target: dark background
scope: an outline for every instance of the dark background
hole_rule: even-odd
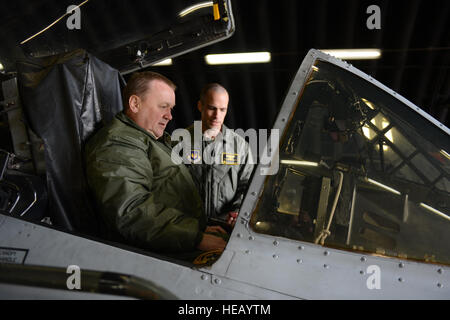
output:
[[[200,115],[194,110],[201,86],[207,82],[216,81],[222,83],[229,91],[231,96],[230,107],[225,123],[234,128],[271,128],[289,85],[309,48],[325,49],[334,48],[379,48],[383,51],[381,60],[351,61],[353,65],[399,93],[448,126],[447,114],[450,103],[450,1],[329,1],[263,0],[257,1],[239,0],[233,2],[233,11],[235,16],[236,32],[230,39],[175,59],[172,67],[150,68],[165,74],[176,82],[179,87],[177,94],[177,104],[172,127],[185,126]],[[273,61],[269,64],[209,66],[203,62],[203,56],[210,53],[247,52],[252,51],[271,51]],[[367,7],[372,4],[380,5],[382,20],[381,30],[370,30],[366,28]]]
[[[174,111],[174,120],[168,125],[168,132],[177,127],[186,127],[199,117],[196,104],[201,87],[208,82],[219,82],[229,90],[231,98],[229,111],[225,123],[232,128],[271,128],[291,80],[309,49],[382,48],[382,58],[378,60],[360,61],[350,61],[353,65],[399,93],[448,126],[447,114],[450,103],[450,0],[411,1],[391,0],[380,1],[332,0],[301,1],[295,0],[232,0],[236,29],[235,34],[229,39],[174,59],[172,66],[148,68],[164,74],[177,84],[177,105]],[[145,32],[149,21],[163,24],[167,22],[165,15],[155,14],[157,8],[162,13],[184,8],[191,1],[113,0],[102,3],[98,0],[91,0],[82,9],[82,29],[90,44],[99,43],[105,36],[112,35],[126,39],[122,30]],[[61,15],[69,4],[77,4],[82,1],[54,0],[30,1],[4,1],[0,18],[0,58],[20,41],[44,27]],[[209,66],[204,62],[204,55],[214,53],[252,52],[253,51],[268,51],[272,53],[272,62],[268,64]],[[366,21],[370,15],[366,13],[367,7],[373,4],[380,6],[382,21],[381,30],[369,30],[366,26]],[[85,11],[92,15],[87,19]]]
[[[380,60],[354,61],[349,62],[402,95],[448,126],[447,114],[450,103],[450,1],[328,1],[264,0],[255,1],[240,0],[232,2],[237,32],[229,39],[206,48],[174,59],[174,66],[153,68],[172,78],[179,86],[177,105],[174,117],[174,127],[187,125],[200,114],[194,110],[201,86],[206,82],[218,81],[228,89],[231,96],[230,109],[225,123],[234,128],[271,128],[289,85],[304,57],[310,48],[324,49],[337,48],[381,48],[383,56]],[[273,61],[269,64],[209,66],[203,62],[203,56],[210,53],[247,52],[252,51],[271,51]],[[380,6],[382,18],[382,30],[369,30],[366,26],[367,15],[366,10],[372,3]]]

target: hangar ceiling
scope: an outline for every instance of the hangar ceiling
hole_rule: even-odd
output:
[[[232,0],[236,29],[235,34],[229,39],[173,59],[172,66],[151,67],[147,69],[160,72],[172,79],[178,86],[174,119],[167,130],[187,126],[200,116],[195,107],[201,87],[208,82],[221,82],[229,91],[231,96],[229,113],[225,123],[232,128],[271,128],[290,82],[309,49],[380,48],[383,56],[378,60],[350,61],[353,65],[399,93],[448,126],[448,111],[450,103],[450,1],[444,0],[389,0],[367,1],[345,0],[340,1],[324,0],[309,1],[287,0]],[[170,19],[170,13],[175,12],[195,1],[159,1],[90,0],[82,8],[82,28],[84,43],[88,49],[102,50],[95,45],[107,39],[125,41],[139,33],[144,34],[157,25],[165,25]],[[33,1],[18,0],[4,2],[0,15],[0,62],[6,66],[1,78],[7,78],[12,70],[10,66],[12,57],[22,55],[17,51],[18,43],[48,25],[64,13],[68,5],[82,2],[71,0],[49,0]],[[265,64],[209,66],[204,61],[204,55],[213,53],[254,52],[252,51],[269,51],[272,55],[272,62]],[[381,30],[369,30],[365,24],[370,15],[366,13],[367,7],[374,4],[381,8]]]

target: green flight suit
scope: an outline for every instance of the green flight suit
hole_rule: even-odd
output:
[[[166,133],[158,140],[139,126],[121,111],[109,125],[101,129],[86,145],[86,168],[89,187],[93,192],[98,207],[108,230],[110,239],[156,252],[165,253],[193,252],[201,240],[206,226],[206,219],[202,206],[202,202],[188,168],[183,164],[177,165],[171,159],[170,136]]]

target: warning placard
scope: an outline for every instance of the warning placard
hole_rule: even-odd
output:
[[[23,264],[25,261],[26,255],[27,257],[28,250],[24,249],[10,248],[0,247],[0,263],[8,263]]]

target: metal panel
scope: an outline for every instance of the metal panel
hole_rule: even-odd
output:
[[[290,297],[285,295],[213,274],[207,267],[202,270],[195,269],[193,265],[180,264],[142,253],[134,252],[93,240],[84,238],[0,214],[0,246],[6,248],[12,248],[28,250],[28,254],[25,260],[25,264],[68,268],[69,265],[78,265],[80,269],[106,271],[128,274],[150,280],[157,285],[170,291],[182,299],[285,299]],[[0,285],[0,298],[8,297],[10,286]],[[54,297],[54,290],[43,290],[40,298]],[[89,298],[78,292],[74,297],[64,295],[60,298]],[[23,293],[27,293],[30,288],[23,286]]]
[[[32,162],[21,164],[21,169],[27,172],[33,173],[35,169],[37,174],[45,174],[45,165],[43,141],[33,133],[25,124],[24,115],[22,109],[22,105],[18,93],[17,78],[13,78],[2,83],[3,94],[5,99],[4,103],[7,114],[14,150],[14,154],[21,159],[31,159]]]
[[[257,234],[248,230],[241,233],[228,244],[227,250],[236,251],[226,275],[227,277],[300,298],[313,299],[450,299],[450,269],[446,266],[441,266],[367,255],[322,247],[314,244]],[[369,289],[367,283],[371,275],[369,266],[378,266],[380,270],[380,289]]]
[[[18,93],[17,82],[17,78],[13,78],[3,82],[2,86],[4,98],[5,110],[7,113],[15,155],[22,159],[32,159],[29,139],[26,127],[24,121],[24,117]],[[32,172],[32,162],[23,167],[27,172]]]

